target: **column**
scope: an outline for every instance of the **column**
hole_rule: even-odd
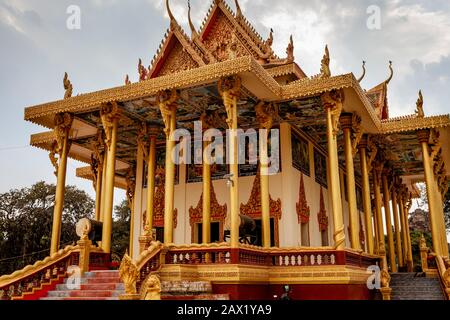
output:
[[[230,188],[230,215],[231,221],[230,240],[232,248],[237,248],[239,245],[239,232],[240,218],[238,181],[239,179],[238,152],[238,143],[237,130],[238,126],[237,111],[237,104],[240,94],[241,80],[238,76],[219,79],[218,90],[222,98],[227,114],[227,122],[229,129],[229,133],[227,137],[229,146],[227,151],[229,156],[230,180],[229,186]]]
[[[337,137],[339,130],[338,126],[339,122],[339,118],[342,111],[344,98],[343,90],[334,90],[333,91],[324,93],[322,96],[322,102],[326,112],[327,126],[328,152],[329,188],[334,225],[334,245],[336,249],[341,250],[345,249],[345,238],[341,194],[339,176],[339,168],[337,144]]]
[[[392,223],[390,205],[390,196],[388,178],[388,174],[389,174],[388,170],[384,170],[382,178],[383,192],[384,208],[386,225],[388,242],[389,252],[389,260],[391,268],[391,272],[397,272],[397,268],[395,256],[395,252],[394,239],[392,229]]]
[[[344,149],[346,166],[347,186],[349,213],[350,235],[351,245],[352,249],[359,250],[361,249],[359,238],[359,216],[357,206],[354,168],[353,155],[352,129],[353,125],[353,114],[349,113],[344,113],[341,117],[341,127],[343,131],[344,135]]]
[[[368,167],[367,160],[367,135],[364,135],[361,140],[358,147],[359,147],[360,161],[361,166],[362,182],[363,203],[366,231],[366,241],[367,245],[368,253],[373,254],[374,252],[374,245],[372,217],[371,202],[370,184]]]
[[[392,205],[394,222],[395,230],[395,236],[397,253],[398,265],[399,267],[403,267],[404,263],[403,262],[403,256],[401,235],[400,228],[400,224],[401,216],[399,221],[399,214],[397,196],[397,185],[394,180],[394,184],[392,188]]]
[[[270,213],[270,202],[269,179],[268,143],[269,131],[272,127],[273,123],[273,115],[276,109],[272,106],[263,102],[259,102],[255,108],[256,112],[256,116],[260,126],[259,143],[259,161],[260,175],[261,197],[262,227],[262,243],[263,247],[267,248],[271,247]]]
[[[407,217],[405,219],[405,207],[403,203],[404,195],[403,197],[403,192],[402,188],[399,187],[398,194],[398,203],[399,211],[401,226],[402,246],[403,258],[403,265],[407,265],[408,245],[408,238],[407,225],[406,221]]]
[[[107,165],[107,161],[108,155],[107,157],[108,151],[107,153],[108,148],[106,146],[105,148],[103,158],[102,178],[101,194],[100,209],[100,221],[103,222],[104,220],[104,213],[105,199],[106,181]]]
[[[430,134],[429,130],[422,130],[417,132],[419,141],[421,144],[423,160],[425,180],[426,184],[428,202],[429,206],[429,212],[430,222],[433,244],[433,249],[436,254],[441,255],[443,254],[442,243],[440,236],[439,230],[438,213],[436,199],[434,195],[435,189],[433,186],[435,182],[434,180],[434,176],[432,160],[430,156],[428,143],[429,143]]]
[[[145,235],[152,236],[153,225],[154,207],[155,180],[156,164],[156,149],[157,135],[160,129],[156,128],[151,128],[149,134],[149,146],[147,164],[148,168],[147,173],[147,195],[146,212]]]
[[[135,226],[134,228],[135,216],[135,206],[136,184],[135,180],[136,176],[136,170],[138,170],[139,165],[135,168],[131,166],[128,170],[126,178],[127,189],[126,192],[127,197],[128,205],[130,209],[130,221],[129,244],[129,255],[133,258],[134,246],[134,234]],[[141,161],[143,156],[138,154],[137,160],[138,164],[140,159]]]
[[[411,199],[405,199],[404,201],[405,209],[404,207],[405,219],[406,228],[407,242],[407,260],[406,258],[407,264],[408,272],[412,272],[413,270],[413,266],[412,249],[410,232],[408,214],[409,216],[409,211],[410,207],[408,203]]]
[[[149,143],[148,144],[141,142],[142,153],[144,157],[144,161],[147,165],[147,186],[146,219],[144,223],[143,234],[139,238],[139,248],[141,253],[149,247],[153,239],[153,227],[154,205],[155,183],[156,157],[156,147],[157,137],[159,132],[159,128],[153,127],[148,129],[145,125],[145,135],[148,136]]]
[[[97,136],[97,140],[94,145],[92,164],[95,166],[95,181],[95,189],[96,193],[95,206],[95,220],[100,221],[101,217],[102,188],[103,184],[103,174],[104,176],[103,169],[105,160],[104,155],[105,154],[103,138],[102,130],[99,130]]]
[[[67,167],[67,163],[70,146],[69,135],[73,120],[73,116],[68,113],[63,114],[59,114],[55,116],[55,128],[54,130],[56,135],[57,149],[59,156],[59,162],[57,172],[57,181],[53,217],[51,243],[50,256],[59,250],[61,229],[63,206],[64,206],[65,184]]]
[[[173,226],[174,204],[174,193],[175,171],[175,164],[172,155],[175,146],[175,142],[172,135],[176,129],[176,116],[177,106],[176,104],[178,97],[176,90],[164,91],[158,95],[158,101],[165,127],[164,132],[166,136],[166,147],[165,170],[165,195],[164,218],[164,243],[169,244],[173,243]]]
[[[101,118],[106,137],[107,153],[107,163],[105,184],[104,205],[103,219],[102,242],[102,248],[105,253],[110,253],[111,249],[112,221],[115,179],[116,152],[117,142],[118,121],[120,116],[120,111],[116,102],[106,104],[101,106]]]
[[[202,219],[202,243],[207,244],[211,242],[211,180],[211,174],[210,159],[207,153],[207,146],[210,144],[206,140],[203,144],[203,168],[202,166],[203,174],[203,188]]]
[[[373,173],[373,179],[375,199],[374,198],[375,204],[375,215],[377,224],[378,240],[378,254],[382,255],[386,255],[385,247],[385,243],[384,230],[381,209],[381,192],[380,187],[381,181],[381,177],[384,164],[382,162],[378,162],[374,164]]]

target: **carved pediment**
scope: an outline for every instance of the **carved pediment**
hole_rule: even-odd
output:
[[[299,191],[299,201],[296,205],[296,210],[298,218],[298,222],[302,224],[305,224],[309,222],[310,216],[310,207],[308,206],[306,197],[304,184],[303,173],[300,173],[301,175]]]
[[[153,223],[153,227],[164,227],[164,219],[165,197],[165,170],[161,167],[157,167],[155,174],[155,180],[160,181],[157,185],[154,196],[154,204]],[[173,220],[174,230],[177,226],[177,218],[178,210],[174,209],[173,216]],[[143,216],[143,228],[145,228],[146,216],[146,211],[144,211]]]
[[[258,169],[258,173],[255,177],[250,197],[246,204],[240,204],[240,210],[241,214],[243,214],[253,218],[260,218],[262,214],[261,211],[261,198],[260,175]],[[282,212],[281,205],[281,199],[273,200],[270,195],[270,216],[277,219],[281,219]]]
[[[322,231],[326,231],[328,228],[328,220],[327,213],[325,208],[323,192],[323,188],[321,186],[320,188],[320,209],[318,213],[319,230],[322,232]]]
[[[211,217],[211,221],[217,221],[224,222],[226,218],[227,212],[227,204],[221,205],[219,204],[216,196],[213,184],[211,183],[210,195]],[[191,206],[189,210],[189,214],[190,222],[191,227],[196,223],[202,222],[203,212],[203,192],[195,209]]]

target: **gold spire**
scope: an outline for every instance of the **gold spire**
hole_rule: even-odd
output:
[[[361,83],[361,82],[364,78],[366,74],[366,69],[365,67],[366,61],[363,61],[362,67],[363,71],[363,72],[362,76],[358,79],[358,82]]]
[[[389,77],[385,82],[387,84],[389,84],[393,77],[394,73],[392,66],[392,61],[389,61],[390,76]]]
[[[293,62],[294,60],[294,46],[293,37],[291,34],[290,39],[290,41],[286,50],[287,56],[287,61],[289,62]]]
[[[188,20],[191,31],[191,37],[194,39],[198,37],[198,34],[192,21],[191,16],[191,9],[190,0],[188,0]]]
[[[170,28],[173,29],[178,25],[178,24],[171,11],[169,3],[169,0],[166,0],[166,6],[167,12],[169,16],[170,20]]]
[[[416,112],[417,117],[422,118],[426,117],[425,116],[423,108],[423,104],[424,102],[422,92],[420,89],[418,99],[416,103],[416,109],[415,114]]]
[[[327,78],[331,77],[330,64],[330,58],[328,46],[326,44],[325,51],[321,64],[320,77],[323,78]]]
[[[236,17],[237,19],[241,19],[243,16],[238,0],[235,0],[236,10]]]

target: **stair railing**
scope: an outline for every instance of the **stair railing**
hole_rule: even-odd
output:
[[[443,258],[442,256],[438,255],[436,255],[436,262],[438,270],[438,274],[445,293],[447,299],[450,300],[450,264],[448,258],[448,257]]]
[[[0,300],[11,300],[16,297],[20,297],[25,293],[34,291],[33,289],[41,288],[43,284],[49,284],[54,280],[61,276],[65,276],[69,266],[78,265],[80,256],[80,247],[69,245],[50,256],[42,260],[36,262],[32,265],[29,265],[9,275],[0,276]]]
[[[124,284],[125,289],[125,293],[119,297],[122,300],[137,300],[144,299],[148,292],[161,291],[159,279],[156,274],[164,263],[167,250],[161,242],[157,241],[153,241],[147,249],[140,254],[140,255],[135,262],[126,252],[123,258],[119,270],[119,275]],[[147,292],[141,292],[141,288]],[[152,295],[157,296],[157,293]]]

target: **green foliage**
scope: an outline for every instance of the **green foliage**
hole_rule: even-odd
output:
[[[50,246],[54,198],[56,185],[39,182],[29,188],[15,189],[0,195],[0,274],[7,274],[48,256]],[[67,186],[66,191],[61,230],[61,246],[74,242],[78,239],[75,232],[75,225],[78,220],[84,217],[92,217],[94,210],[94,201],[84,192],[73,186]]]
[[[130,230],[130,222],[131,212],[128,206],[128,200],[123,200],[120,205],[115,206],[115,211],[113,224],[112,239],[112,248],[113,260],[120,260],[128,249],[129,248]]]

